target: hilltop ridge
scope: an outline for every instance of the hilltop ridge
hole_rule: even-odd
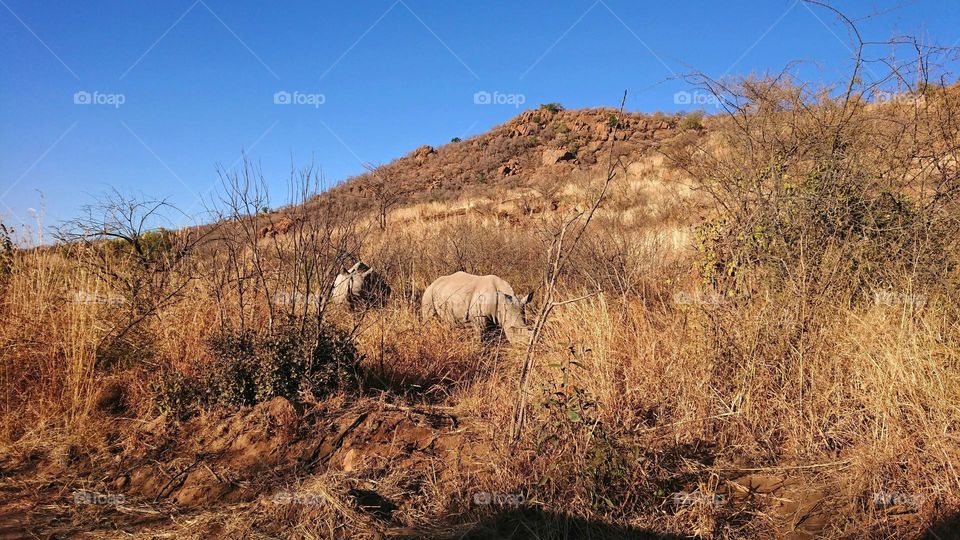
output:
[[[564,176],[578,169],[587,169],[604,162],[604,152],[609,152],[613,141],[618,156],[629,158],[642,156],[653,148],[684,133],[697,134],[703,130],[699,120],[685,123],[680,115],[651,114],[624,112],[618,121],[618,110],[613,108],[565,109],[543,107],[526,111],[485,133],[461,141],[456,139],[440,147],[420,146],[406,155],[363,174],[349,178],[329,191],[332,196],[352,200],[362,206],[383,183],[402,186],[401,203],[443,200],[459,196],[479,193],[496,188],[509,189],[534,184],[543,175]]]

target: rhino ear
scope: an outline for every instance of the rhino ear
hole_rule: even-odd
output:
[[[529,303],[532,300],[533,296],[533,292],[529,292],[525,297],[521,298],[521,303],[525,305]]]

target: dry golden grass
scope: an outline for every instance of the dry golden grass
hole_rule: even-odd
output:
[[[370,413],[442,411],[459,419],[456,428],[444,433],[470,448],[455,465],[439,451],[400,467],[372,449],[350,466],[273,479],[317,504],[277,505],[268,491],[248,501],[195,509],[162,508],[179,517],[133,527],[139,534],[177,537],[286,535],[307,538],[408,536],[457,537],[472,529],[495,538],[509,527],[545,537],[628,537],[650,532],[711,538],[776,537],[799,531],[829,537],[916,537],[938,520],[955,518],[960,504],[960,305],[948,292],[895,294],[892,302],[806,295],[793,283],[725,296],[706,287],[695,269],[692,230],[706,207],[685,176],[654,158],[630,165],[572,258],[576,265],[560,285],[558,300],[588,297],[556,308],[537,349],[530,386],[531,419],[519,443],[509,437],[524,350],[508,344],[483,347],[475,333],[418,320],[417,294],[437,276],[459,270],[504,276],[519,293],[540,286],[551,224],[588,202],[599,175],[590,168],[557,181],[548,197],[517,189],[445,202],[421,202],[395,209],[385,232],[365,220],[361,258],[387,275],[395,293],[388,306],[361,314],[332,310],[326,319],[351,332],[364,361],[361,389],[334,397]],[[13,271],[2,285],[0,344],[3,366],[3,464],[21,482],[20,464],[33,460],[56,472],[57,456],[79,452],[97,466],[76,469],[66,485],[74,486],[110,469],[109,439],[155,418],[150,384],[163,369],[200,374],[214,362],[208,343],[220,326],[216,289],[206,279],[194,279],[179,299],[146,318],[138,332],[149,354],[110,367],[98,363],[98,347],[124,313],[101,278],[58,248],[17,252]],[[124,416],[108,417],[97,405],[102,389],[115,380],[123,383],[129,404]],[[381,519],[358,504],[354,489],[368,490],[402,505],[389,519]],[[472,504],[477,492],[524,494],[524,508]],[[254,328],[266,324],[261,290],[245,314]],[[266,249],[292,250],[291,237],[259,242]],[[874,501],[891,494],[907,501],[891,509]],[[676,504],[677,493],[699,494],[696,504]],[[162,501],[139,501],[141,510],[158,512]],[[306,411],[332,405],[305,402]],[[737,486],[762,486],[747,494]]]
[[[413,513],[397,520],[422,527],[446,516],[467,523],[483,519],[484,512],[462,516],[464,505],[436,505],[456,492],[467,501],[472,490],[527,493],[545,511],[666,531],[720,535],[728,516],[714,507],[693,507],[674,514],[669,506],[670,490],[718,489],[738,469],[763,469],[785,477],[801,477],[827,493],[824,504],[834,518],[827,535],[869,531],[884,518],[863,502],[879,491],[919,494],[924,515],[960,502],[954,429],[960,415],[957,328],[948,307],[867,306],[838,308],[802,344],[804,352],[796,362],[782,341],[797,323],[795,310],[773,298],[741,303],[675,304],[672,294],[682,285],[683,275],[670,275],[671,262],[684,253],[662,248],[632,254],[649,258],[643,274],[661,276],[663,293],[642,299],[609,293],[558,308],[541,346],[533,379],[535,419],[519,452],[506,437],[521,351],[508,345],[485,352],[472,332],[419,322],[415,307],[397,297],[387,309],[370,311],[359,322],[356,341],[365,358],[367,389],[403,402],[453,406],[490,450],[482,487],[469,478],[442,482],[410,504]],[[97,428],[93,403],[106,375],[95,368],[97,341],[116,310],[110,304],[69,301],[77,290],[107,296],[97,281],[51,250],[22,254],[5,291],[3,343],[7,398],[4,418],[7,447],[79,444],[78,432]],[[597,505],[594,482],[579,480],[596,441],[576,426],[560,444],[542,447],[535,438],[555,420],[539,404],[562,377],[557,367],[573,358],[576,384],[594,405],[594,417],[625,454],[664,455],[700,447],[684,459],[632,471],[628,491],[610,492],[626,499]],[[154,344],[153,363],[194,371],[206,361],[205,343],[217,325],[209,295],[199,285],[181,302],[162,311],[150,325]],[[328,505],[292,513],[267,503],[254,514],[292,527],[293,534],[328,538],[337,529],[360,537],[379,528],[341,492],[350,484],[333,472],[303,481],[302,492],[323,495]],[[440,226],[459,227],[479,217],[461,216],[401,230],[424,248],[413,282],[421,288],[433,273],[452,270],[444,245],[428,245]],[[250,531],[251,522],[212,513],[206,513],[213,530],[198,521],[183,522],[176,531],[205,530],[226,534]],[[141,402],[134,410],[149,419],[147,378],[153,369],[143,365],[120,372]],[[403,499],[400,480],[380,477],[377,492]],[[391,232],[368,244],[373,262],[380,247],[399,240]],[[335,313],[341,327],[357,325],[356,315]],[[496,261],[486,259],[475,262],[476,271],[496,271]],[[660,504],[629,490],[660,490]],[[516,281],[535,282],[537,267],[530,266]],[[630,233],[643,241],[658,234],[656,227]],[[659,467],[679,467],[680,480],[671,480]],[[517,238],[512,228],[484,233]],[[571,298],[590,289],[569,288]],[[466,236],[483,246],[483,237]]]

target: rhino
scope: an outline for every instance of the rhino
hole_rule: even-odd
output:
[[[391,288],[380,274],[361,261],[356,263],[353,267],[337,275],[332,288],[331,297],[331,302],[336,305],[343,305],[352,310],[371,307],[384,307],[391,293]]]
[[[459,326],[472,326],[480,331],[482,337],[487,338],[503,333],[511,343],[528,343],[533,333],[525,326],[524,309],[533,297],[532,292],[523,297],[517,296],[510,285],[498,276],[492,275],[479,276],[460,271],[437,279],[425,289],[421,302],[421,316],[424,321],[436,317],[447,323]]]

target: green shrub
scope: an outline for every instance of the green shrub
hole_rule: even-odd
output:
[[[258,351],[258,337],[250,331],[237,332],[225,331],[210,340],[209,347],[214,355],[214,360],[205,376],[204,387],[207,393],[204,400],[208,403],[235,407],[255,404],[257,400]]]
[[[209,346],[214,358],[199,377],[188,379],[179,374],[164,373],[154,387],[155,402],[160,410],[182,410],[199,407],[222,406],[232,408],[257,404],[279,396],[295,402],[306,393],[320,399],[338,390],[352,388],[358,379],[360,357],[349,335],[330,326],[291,323],[282,325],[271,332],[257,333],[250,331],[226,331],[210,339]]]
[[[99,343],[95,352],[95,364],[98,370],[128,369],[153,359],[156,346],[156,336],[150,331],[146,325],[135,325],[125,332],[110,336]],[[106,300],[115,308],[119,308],[123,305],[116,301],[121,297],[107,296]]]
[[[569,461],[562,459],[556,460],[539,482],[541,489],[557,490],[569,485],[585,484],[594,509],[611,509],[621,505],[630,486],[630,478],[633,473],[626,449],[622,447],[600,419],[599,402],[590,391],[581,385],[579,372],[585,369],[575,353],[566,362],[551,365],[558,377],[541,386],[542,397],[540,405],[546,417],[539,427],[536,450],[538,454],[570,456],[569,448],[580,448],[576,458]]]
[[[545,110],[556,113],[564,110],[564,107],[560,103],[554,102],[546,103],[540,105],[539,109]]]
[[[458,143],[462,141],[463,140],[459,137],[453,137],[450,142],[453,143]]]
[[[941,280],[944,271],[952,266],[945,243],[946,233],[925,218],[915,202],[905,195],[889,191],[865,191],[860,187],[866,183],[853,174],[838,178],[828,171],[813,171],[804,178],[793,178],[778,171],[768,173],[785,179],[777,206],[751,208],[749,216],[727,215],[710,220],[697,227],[696,234],[700,272],[706,283],[728,291],[750,289],[750,282],[783,283],[795,269],[828,272],[840,280],[849,293],[856,295],[885,284],[896,282],[898,276],[909,275],[918,283],[934,283]]]
[[[343,332],[324,325],[318,329],[302,328],[295,324],[284,325],[265,335],[257,335],[250,332],[226,333],[215,338],[210,345],[217,358],[209,373],[209,403],[231,406],[252,405],[278,396],[293,400],[299,399],[300,394],[306,392],[320,398],[351,383],[358,367],[359,356],[351,341]]]
[[[161,261],[174,253],[175,232],[163,228],[145,232],[130,240],[117,238],[105,241],[114,256],[125,256],[134,255],[141,259],[143,263],[153,263]]]
[[[161,414],[166,413],[178,418],[183,418],[189,415],[195,408],[202,395],[199,380],[189,377],[178,371],[169,370],[162,372],[158,378],[151,383],[150,389],[156,409]]]
[[[679,128],[684,130],[695,129],[702,129],[702,122],[705,115],[702,111],[695,111],[683,115],[679,123]]]

